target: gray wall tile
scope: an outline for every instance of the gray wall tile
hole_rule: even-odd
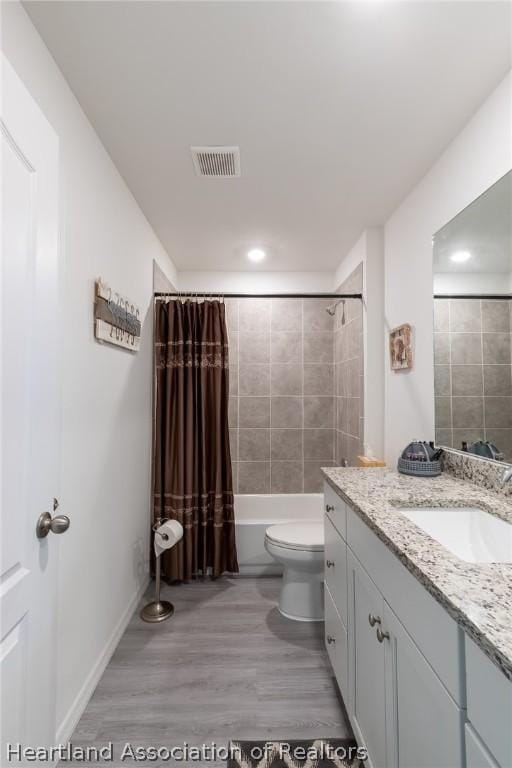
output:
[[[261,494],[270,493],[270,462],[260,461],[262,462],[240,462],[238,465],[238,492],[242,494]]]
[[[509,305],[512,303],[508,301],[482,300],[482,328],[484,332],[505,332],[510,333],[510,314]]]
[[[239,301],[239,328],[240,332],[270,332],[270,324],[271,304],[270,300],[264,299],[244,299]]]
[[[290,364],[271,364],[271,395],[302,395],[302,365]]]
[[[308,332],[304,331],[304,343],[303,358],[305,363],[332,363],[334,359],[334,336],[332,332]]]
[[[481,365],[454,365],[451,367],[452,383],[452,396],[477,395],[483,395],[483,369]],[[436,393],[438,393],[437,384],[436,385]]]
[[[450,364],[450,333],[440,333],[436,332],[434,335],[434,361],[436,365],[445,364]]]
[[[510,365],[483,365],[484,379],[484,394],[487,396],[512,396],[512,369]]]
[[[304,363],[304,395],[322,395],[324,396],[333,395],[334,391],[334,366],[331,364],[314,364]]]
[[[270,427],[270,398],[266,397],[239,397],[239,427]]]
[[[306,331],[332,331],[334,327],[334,317],[330,315],[326,310],[332,304],[332,300],[316,299],[308,299],[303,301],[303,326]]]
[[[302,459],[303,455],[303,430],[299,429],[270,429],[271,435],[271,460],[291,460]]]
[[[436,415],[436,439],[460,448],[462,441],[470,443],[480,439],[494,441],[504,453],[508,460],[512,461],[512,447],[510,443],[508,422],[512,390],[511,359],[512,301],[484,299],[480,300],[450,300],[450,318],[446,314],[446,300],[436,300],[434,304],[434,326],[436,330],[442,329],[443,333],[435,333],[435,361],[444,360],[446,365],[435,367],[435,394],[443,398],[450,395],[447,385],[446,370],[450,372],[451,386],[453,428],[443,427],[447,423],[448,407],[443,399],[439,400]],[[449,350],[447,339],[451,339],[451,367]]]
[[[292,299],[273,299],[271,303],[271,328],[272,332],[277,331],[301,331],[302,327],[302,300]]]
[[[285,428],[301,428],[303,425],[303,401],[302,397],[289,397],[284,396],[280,397],[271,397],[271,426]]]
[[[280,331],[271,333],[271,363],[298,363],[302,362],[302,334],[299,332]]]
[[[511,340],[510,333],[484,333],[482,337],[483,351],[483,363],[507,364],[511,364]]]
[[[247,461],[270,460],[270,430],[263,428],[258,429],[252,428],[240,428],[239,433],[239,461]]]
[[[311,461],[307,460],[304,463],[304,493],[320,493],[323,489],[323,481],[324,479],[321,471],[321,467],[334,466],[334,462]]]
[[[251,365],[241,364],[239,368],[239,394],[242,396],[256,395],[263,396],[270,396],[270,364]]]
[[[360,301],[348,301],[338,306],[334,318],[325,311],[332,301],[285,299],[259,300],[226,300],[226,313],[230,343],[231,386],[230,417],[232,455],[238,493],[284,493],[320,491],[322,486],[321,466],[335,462],[335,454],[353,461],[361,450],[364,421],[362,410],[363,379],[362,306]],[[358,268],[340,289],[344,292],[361,291],[363,268]],[[345,399],[339,403],[334,398],[335,388]],[[338,432],[335,427],[345,429],[345,433]],[[338,362],[334,366],[335,348]]]
[[[304,396],[304,427],[315,427],[332,428],[334,420],[334,397]]]
[[[487,397],[485,400],[485,421],[486,429],[503,428],[512,428],[512,397]]]
[[[439,397],[435,396],[435,423],[437,428],[451,428],[452,425],[451,420],[451,397]]]
[[[451,392],[450,365],[434,365],[434,381],[435,393],[439,396],[450,396]]]
[[[238,358],[240,364],[249,364],[270,363],[270,334],[255,332],[240,332],[239,337],[239,354]]]
[[[482,335],[478,333],[469,333],[451,333],[451,362],[453,365],[460,364],[482,364]]]
[[[452,424],[454,428],[482,428],[484,424],[484,420],[483,397],[453,397],[452,402]]]
[[[303,465],[302,461],[277,461],[273,460],[271,464],[271,493],[303,493],[304,480]]]
[[[450,332],[467,332],[469,331],[480,332],[482,328],[480,302],[475,300],[456,299],[450,301]]]
[[[450,331],[449,320],[449,300],[436,300],[434,303],[434,331]]]
[[[332,429],[308,429],[304,431],[304,459],[332,460],[333,456],[334,436]]]

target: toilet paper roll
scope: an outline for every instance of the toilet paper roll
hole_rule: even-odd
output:
[[[171,548],[177,544],[183,538],[183,527],[177,520],[168,520],[156,529],[154,539],[154,543],[155,555],[158,557],[162,552]]]

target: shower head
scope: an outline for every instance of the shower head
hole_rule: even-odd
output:
[[[341,303],[344,307],[345,301],[344,299],[341,299],[327,307],[326,308],[327,313],[332,316],[335,316],[337,306]]]

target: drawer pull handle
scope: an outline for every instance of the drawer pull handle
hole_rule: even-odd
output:
[[[333,512],[335,509],[334,505],[326,504],[325,508],[326,512]]]
[[[385,631],[384,632],[379,628],[378,627],[376,631],[378,642],[381,643],[385,640],[383,639],[389,639],[390,635],[389,636],[389,632]]]
[[[336,642],[335,638],[329,635],[327,635],[327,643],[330,645],[335,643]]]
[[[368,620],[371,627],[375,626],[375,624],[381,624],[381,618],[370,613],[368,617]]]
[[[330,568],[335,566],[335,562],[330,560],[326,560],[326,567],[329,568]]]

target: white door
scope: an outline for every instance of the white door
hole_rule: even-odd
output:
[[[58,176],[59,150],[57,136],[6,59],[2,55],[1,160],[2,191],[1,408],[1,520],[0,606],[1,630],[0,653],[1,697],[1,765],[6,764],[6,744],[20,742],[27,746],[47,746],[53,744],[55,735],[57,562],[59,538],[52,533],[39,540],[36,535],[36,524],[40,514],[47,511],[53,515],[53,497],[58,497],[59,439],[60,435],[59,350]]]

